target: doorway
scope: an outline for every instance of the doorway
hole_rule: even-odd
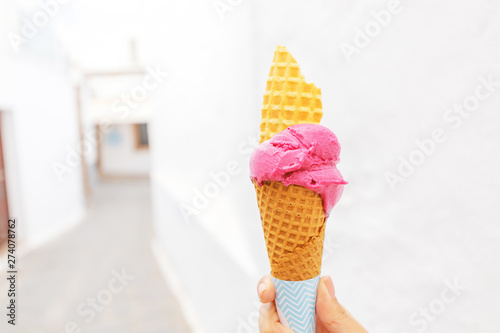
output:
[[[3,248],[3,243],[7,240],[9,212],[8,209],[8,202],[7,195],[6,180],[4,168],[4,159],[2,137],[2,112],[0,112],[0,249]]]

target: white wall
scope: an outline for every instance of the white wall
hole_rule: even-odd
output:
[[[136,137],[134,124],[115,124],[110,131],[106,133],[101,147],[101,164],[102,172],[107,175],[118,176],[148,176],[150,171],[150,154],[149,149],[136,149]]]
[[[265,247],[258,221],[242,217],[240,208],[244,201],[255,210],[249,215],[255,217],[258,208],[252,206],[253,190],[247,176],[248,137],[258,135],[252,125],[257,123],[261,92],[255,91],[255,55],[250,2],[244,2],[227,21],[220,20],[210,2],[198,1],[189,4],[178,1],[178,11],[169,13],[168,19],[154,20],[153,34],[141,44],[147,63],[158,64],[170,73],[168,81],[159,88],[151,122],[152,177],[155,223],[158,235],[195,308],[208,332],[234,332],[240,317],[245,317],[251,311],[255,311],[254,279],[267,270]],[[212,181],[209,173],[225,172],[229,160],[235,160],[236,166],[227,186],[198,214],[185,219],[181,214],[182,204],[191,205],[196,192]],[[158,38],[168,42],[159,46]]]
[[[78,222],[83,212],[83,195],[81,171],[79,167],[69,167],[59,180],[51,165],[56,162],[66,165],[67,151],[79,149],[78,140],[74,92],[69,79],[50,63],[17,55],[17,58],[0,56],[0,108],[9,112],[11,128],[4,134],[10,136],[5,141],[8,145],[5,150],[7,181],[9,187],[16,186],[18,191],[17,202],[11,204],[18,209],[10,211],[11,216],[19,218],[20,236],[28,245],[35,245]]]
[[[19,23],[17,13],[17,5],[13,2],[4,1],[0,3],[0,34],[3,38],[0,39],[0,52],[12,52],[13,48],[12,44],[9,38],[9,33],[18,33],[19,27]]]

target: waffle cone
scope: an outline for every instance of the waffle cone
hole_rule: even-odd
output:
[[[320,274],[325,230],[325,218],[322,199],[318,193],[296,185],[284,186],[281,182],[273,181],[267,181],[261,186],[254,182],[258,203],[270,263],[272,276],[278,279],[288,281],[301,281],[313,278]]]
[[[278,46],[275,53],[272,65],[267,82],[262,111],[262,118],[260,128],[260,142],[266,141],[274,135],[293,125],[306,123],[313,124],[319,124],[323,115],[321,99],[321,90],[312,83],[307,83],[304,76],[300,72],[299,66],[295,60],[285,47]]]

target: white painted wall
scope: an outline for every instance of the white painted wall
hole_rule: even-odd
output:
[[[0,4],[0,35],[4,38],[0,38],[0,52],[12,52],[14,49],[9,37],[9,33],[18,33],[19,28],[19,24],[17,4],[12,1],[2,1]]]
[[[106,132],[101,148],[101,162],[102,172],[107,175],[118,176],[148,176],[150,171],[150,154],[149,149],[137,149],[134,124],[115,124],[107,134]]]
[[[178,1],[179,11],[170,13],[168,19],[152,19],[151,36],[142,43],[148,63],[157,64],[169,71],[170,76],[156,96],[150,131],[152,155],[152,180],[154,215],[157,234],[195,309],[206,332],[234,332],[240,317],[245,318],[250,311],[256,311],[253,281],[267,269],[265,246],[258,221],[242,215],[241,207],[246,204],[256,210],[249,215],[254,217],[258,210],[252,204],[253,190],[246,171],[249,154],[248,137],[259,135],[250,124],[257,124],[261,92],[255,89],[255,45],[251,2],[243,2],[227,21],[220,20],[210,2],[196,1],[193,5]],[[230,160],[229,168],[233,173],[210,203],[197,214],[185,219],[181,212],[182,205],[191,205],[196,193],[212,182],[211,173],[225,172]],[[167,32],[162,38],[168,42],[159,46],[155,32]]]
[[[77,122],[73,87],[65,74],[48,62],[22,56],[12,57],[0,55],[0,109],[8,112],[6,126],[12,126],[3,132],[6,137],[4,143],[8,188],[16,187],[15,191],[10,190],[9,197],[12,201],[10,215],[19,219],[21,237],[27,246],[35,245],[70,227],[79,221],[84,209],[81,171],[79,167],[69,167],[60,181],[51,167],[55,161],[65,165],[68,151],[78,149]]]

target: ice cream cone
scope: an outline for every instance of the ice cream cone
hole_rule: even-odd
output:
[[[319,194],[300,186],[294,185],[284,186],[281,182],[269,181],[260,186],[255,183],[257,198],[271,269],[271,275],[278,279],[288,281],[300,281],[312,279],[320,274],[325,230],[325,215],[322,200]]]
[[[318,193],[297,185],[284,186],[280,181],[266,181],[260,186],[254,182],[261,219],[271,268],[272,279],[276,292],[276,306],[281,323],[299,333],[314,333],[316,328],[315,311],[316,295],[320,276],[326,218],[321,197]]]
[[[297,63],[285,47],[278,46],[275,53],[264,96],[260,129],[260,144],[250,159],[251,173],[255,188],[271,269],[272,280],[276,290],[276,304],[280,322],[298,333],[315,332],[316,322],[315,305],[321,267],[326,218],[342,193],[342,187],[345,183],[340,173],[335,167],[340,149],[337,139],[331,131],[319,125],[323,114],[320,89],[311,83],[307,83],[300,71]],[[272,138],[276,133],[282,133]]]
[[[312,83],[307,83],[304,76],[300,72],[298,64],[286,48],[282,46],[278,46],[275,52],[273,62],[267,82],[264,97],[262,112],[262,119],[260,127],[260,142],[266,141],[274,135],[293,125],[306,123],[313,124],[319,124],[323,115],[321,99],[321,90]]]

